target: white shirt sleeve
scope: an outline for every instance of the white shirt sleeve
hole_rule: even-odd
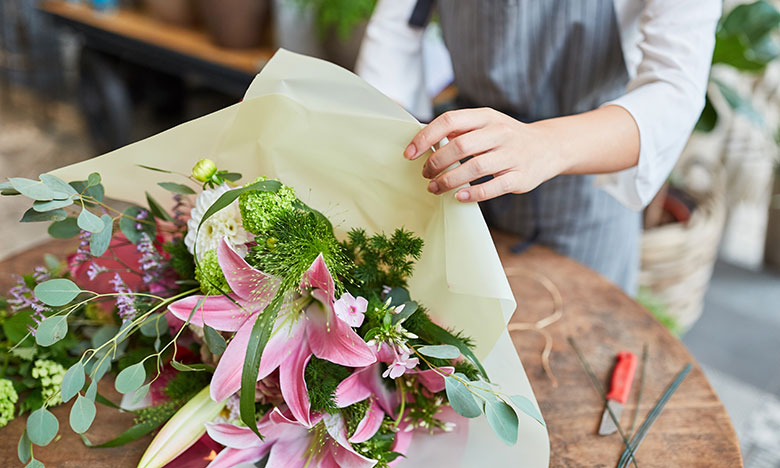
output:
[[[433,113],[431,100],[428,95],[426,88],[423,58],[423,49],[424,29],[409,27],[408,22],[417,0],[379,0],[366,30],[356,65],[356,72],[367,82],[400,104],[420,120],[427,121],[431,119]]]
[[[639,16],[639,40],[636,45],[641,55],[627,87],[626,95],[604,104],[622,106],[633,116],[640,133],[640,152],[638,166],[616,173],[601,175],[596,179],[602,188],[628,207],[638,211],[649,203],[668,177],[685,145],[703,108],[714,44],[714,33],[721,9],[721,0],[647,0]],[[636,55],[628,51],[624,41],[624,56]]]

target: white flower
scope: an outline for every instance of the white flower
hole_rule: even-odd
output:
[[[194,248],[197,244],[198,259],[201,260],[208,251],[216,249],[220,240],[225,237],[227,241],[240,255],[244,256],[247,251],[245,244],[250,240],[250,235],[243,227],[239,206],[237,200],[207,219],[201,227],[196,240],[196,232],[205,212],[213,205],[220,196],[232,188],[224,184],[214,189],[202,191],[195,199],[195,206],[191,212],[191,217],[187,223],[188,231],[184,241],[190,253],[194,253]]]

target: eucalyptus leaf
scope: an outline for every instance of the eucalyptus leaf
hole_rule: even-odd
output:
[[[96,414],[96,408],[94,402],[87,398],[79,394],[70,411],[69,421],[70,425],[74,432],[81,434],[87,431],[93,422]]]
[[[206,343],[211,353],[215,355],[221,355],[225,350],[227,344],[224,337],[212,327],[204,323],[203,330]]]
[[[34,200],[46,201],[55,199],[55,195],[65,195],[61,192],[52,190],[42,182],[30,179],[22,178],[9,178],[10,183],[13,188],[14,189],[23,195]],[[64,198],[68,195],[66,195],[61,198]]]
[[[121,231],[130,242],[137,244],[140,240],[143,233],[146,233],[150,239],[154,239],[156,234],[156,224],[147,219],[142,222],[138,221],[135,219],[141,211],[140,207],[134,206],[125,210],[122,217],[120,218],[119,225]],[[141,229],[139,230],[136,225],[140,225]]]
[[[30,208],[25,212],[20,220],[23,223],[34,222],[57,221],[61,221],[67,219],[67,212],[62,208],[44,212],[37,212],[34,208]]]
[[[418,303],[414,301],[409,301],[404,303],[401,311],[396,313],[392,317],[392,323],[394,324],[401,323],[417,311],[418,307]]]
[[[67,318],[66,316],[54,316],[45,319],[37,328],[35,336],[36,343],[40,346],[48,347],[63,339],[67,334],[68,329]]]
[[[31,459],[32,455],[32,451],[31,442],[29,438],[25,429],[22,434],[18,443],[17,449],[17,453],[19,460],[23,463],[27,463]]]
[[[103,214],[100,219],[104,227],[100,232],[92,234],[90,237],[90,252],[93,257],[101,257],[107,250],[110,244],[113,232],[113,218],[107,214]]]
[[[38,284],[34,289],[34,294],[36,298],[45,304],[51,306],[59,307],[67,304],[77,297],[81,290],[75,283],[67,279],[61,278],[57,278]]]
[[[452,376],[445,376],[445,389],[448,400],[454,411],[460,415],[469,418],[474,418],[479,417],[482,413],[482,407],[475,400],[473,395],[461,381]]]
[[[145,192],[146,196],[147,203],[150,209],[150,213],[155,217],[164,221],[173,221],[173,219],[167,211],[147,192]]]
[[[44,255],[44,262],[47,268],[51,271],[55,272],[60,269],[61,265],[60,259],[54,255],[48,253]]]
[[[426,356],[441,359],[455,359],[461,355],[461,354],[458,348],[454,346],[445,344],[443,345],[429,345],[416,348],[416,351]]]
[[[155,337],[163,335],[168,330],[168,323],[164,314],[158,314],[151,314],[140,326],[140,330],[143,335],[149,337]]]
[[[93,379],[88,387],[86,392],[85,393],[85,397],[89,399],[94,402],[97,394],[97,384],[99,380],[100,379]]]
[[[73,217],[68,217],[60,221],[56,221],[49,226],[48,232],[51,237],[61,239],[72,238],[80,234],[81,230],[77,223],[77,219]]]
[[[184,364],[175,360],[171,360],[169,364],[175,369],[184,372],[199,372],[209,370],[212,368],[204,364]]]
[[[105,192],[103,185],[99,184],[94,186],[88,186],[88,181],[74,181],[69,183],[73,188],[75,190],[84,197],[90,197],[98,202],[102,202],[104,200]]]
[[[132,397],[130,401],[130,407],[134,406],[141,402],[146,396],[148,393],[150,388],[151,382],[142,386],[133,392],[132,392]]]
[[[224,179],[232,182],[236,182],[242,178],[242,174],[233,172],[226,172],[224,173],[220,173],[219,176]]]
[[[409,292],[404,288],[399,287],[395,287],[390,290],[386,296],[385,301],[390,298],[390,306],[395,307],[400,305],[412,301]]]
[[[46,212],[58,209],[67,207],[73,204],[73,198],[68,198],[61,200],[39,201],[33,202],[33,209],[38,212]]]
[[[77,394],[84,387],[85,381],[84,365],[79,361],[68,369],[62,380],[61,387],[61,395],[63,402],[67,402]]]
[[[541,414],[531,401],[531,400],[524,396],[520,395],[510,396],[510,400],[515,407],[516,408],[528,416],[536,420],[544,426],[545,422]]]
[[[78,192],[69,184],[63,180],[58,177],[48,174],[41,174],[39,178],[43,183],[53,191],[58,192],[64,193],[70,197],[78,195]]]
[[[27,433],[30,440],[35,444],[41,446],[46,446],[54,439],[59,429],[59,424],[57,418],[49,411],[45,408],[39,408],[31,413],[28,417],[27,422]]]
[[[143,363],[137,363],[126,368],[117,375],[115,382],[115,387],[118,392],[125,394],[136,390],[143,385],[143,383],[146,378],[146,372]]]
[[[119,330],[117,326],[113,325],[106,325],[101,327],[95,332],[90,341],[93,348],[97,348],[101,346],[106,343],[116,335]]]
[[[97,216],[88,210],[89,209],[83,208],[77,219],[78,226],[82,229],[89,232],[94,234],[99,233],[105,229],[105,225],[103,221]]]
[[[101,178],[100,174],[95,172],[96,173],[92,173],[88,176],[87,183],[87,187],[91,187],[99,185],[101,182]]]
[[[193,189],[186,185],[172,182],[161,182],[157,184],[163,188],[173,193],[185,195],[192,195],[196,193]]]
[[[518,428],[518,421],[516,413],[508,404],[501,400],[496,399],[487,401],[485,407],[485,413],[489,424],[502,441],[509,445],[513,445],[517,442]]]
[[[27,468],[45,468],[44,464],[38,460],[34,459],[33,459],[24,467]]]

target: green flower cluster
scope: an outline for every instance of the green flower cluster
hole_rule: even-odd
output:
[[[7,379],[0,379],[0,427],[6,426],[10,421],[14,419],[14,406],[18,399],[18,395],[13,386],[12,382]]]
[[[278,216],[282,212],[290,210],[297,199],[294,189],[287,186],[283,186],[276,192],[251,191],[243,193],[239,198],[239,206],[244,227],[249,232],[256,234],[262,234],[267,232]],[[254,182],[265,181],[266,177],[260,177]]]
[[[195,275],[196,279],[200,283],[202,292],[207,295],[221,295],[220,288],[225,292],[231,292],[231,291],[223,272],[218,262],[218,258],[216,248],[205,253],[196,268]]]
[[[48,402],[48,406],[54,406],[62,403],[60,390],[63,378],[67,370],[59,363],[49,360],[39,359],[35,361],[34,366],[31,372],[32,377],[40,381],[42,389],[41,394],[44,402]]]

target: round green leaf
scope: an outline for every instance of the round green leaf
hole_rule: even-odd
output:
[[[138,389],[132,393],[132,397],[130,403],[131,406],[135,406],[139,403],[145,398],[149,391],[151,383],[149,383],[142,386]]]
[[[73,188],[73,187],[63,180],[58,177],[48,174],[41,174],[39,178],[45,185],[55,192],[60,192],[66,194],[68,197],[78,195],[78,193]]]
[[[12,187],[23,195],[34,200],[51,200],[55,198],[55,191],[52,190],[42,182],[30,179],[22,178],[9,178]]]
[[[54,316],[46,319],[38,326],[35,336],[35,340],[38,345],[46,347],[50,346],[64,338],[67,334],[68,331],[67,316]]]
[[[63,378],[61,386],[61,396],[63,401],[67,402],[81,390],[85,383],[85,373],[83,364],[79,361],[68,369]]]
[[[97,384],[99,380],[99,379],[96,378],[92,380],[85,393],[85,397],[90,400],[94,402],[97,394]]]
[[[100,219],[104,227],[99,233],[92,234],[90,237],[90,252],[92,256],[99,257],[103,255],[108,248],[111,241],[113,230],[113,218],[107,214],[103,214]]]
[[[443,345],[433,345],[416,348],[416,351],[426,356],[441,359],[456,359],[461,354],[458,348],[454,346],[445,344]]]
[[[143,385],[146,375],[145,369],[142,363],[137,363],[122,370],[118,375],[115,381],[115,387],[118,392],[125,394],[136,390]]]
[[[451,376],[445,376],[445,389],[450,404],[454,411],[463,416],[469,418],[474,418],[478,417],[482,414],[482,410],[475,400],[473,394],[466,388],[464,384],[457,379]]]
[[[58,307],[70,303],[82,290],[73,282],[67,279],[62,278],[54,279],[38,284],[34,289],[34,293],[35,297],[46,305]]]
[[[94,420],[96,413],[96,408],[93,402],[89,399],[81,395],[79,395],[71,409],[69,420],[70,425],[74,432],[80,434],[86,432],[89,428]]]
[[[140,325],[140,330],[143,335],[149,337],[155,337],[163,335],[168,330],[168,323],[164,314],[152,314]]]
[[[73,198],[68,198],[61,200],[39,201],[33,202],[33,209],[38,212],[46,212],[62,208],[67,207],[73,204]]]
[[[97,216],[85,208],[82,210],[77,219],[78,226],[82,229],[91,233],[98,233],[104,230],[105,226],[103,221]]]
[[[30,440],[35,444],[41,446],[46,446],[53,440],[57,433],[59,428],[59,424],[55,416],[45,408],[39,408],[31,413],[27,420],[27,433]]]
[[[45,468],[45,465],[41,462],[35,459],[33,459],[24,467],[27,468]]]
[[[20,220],[21,223],[52,221],[61,221],[67,219],[67,212],[62,208],[44,212],[39,212],[32,208],[30,208],[25,212]]]
[[[87,183],[87,187],[97,186],[97,185],[101,183],[101,178],[100,174],[95,172],[96,173],[92,173],[88,176]]]
[[[29,438],[25,429],[22,434],[18,443],[17,449],[17,453],[19,460],[23,463],[27,463],[32,456],[31,446],[31,442]]]
[[[529,399],[524,396],[518,395],[514,396],[511,396],[510,399],[512,403],[516,408],[539,422],[540,424],[545,425],[544,419],[539,411]]]
[[[152,239],[156,236],[156,225],[152,222],[148,222],[140,223],[135,219],[141,211],[140,207],[134,206],[125,210],[119,221],[119,226],[121,231],[130,242],[136,244],[140,241],[142,233],[145,233]],[[137,229],[137,224],[140,224],[141,230]]]
[[[52,237],[61,239],[72,238],[78,235],[81,231],[78,225],[76,218],[70,217],[53,223],[49,226],[48,231],[49,235]]]
[[[518,422],[517,415],[509,405],[498,399],[486,401],[485,409],[485,413],[489,424],[502,441],[509,445],[513,445],[517,442],[518,428]]]

